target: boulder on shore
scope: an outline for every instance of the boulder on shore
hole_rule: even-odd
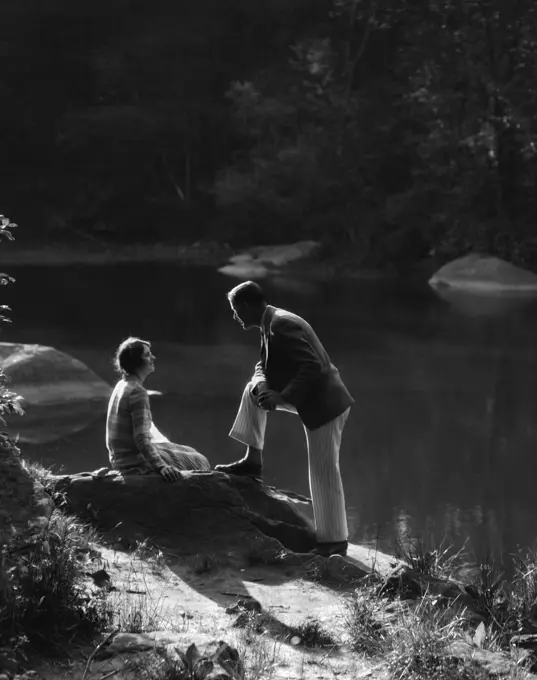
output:
[[[314,533],[306,512],[300,510],[310,505],[308,499],[297,498],[249,478],[228,475],[218,472],[185,472],[180,482],[167,484],[159,474],[121,476],[118,472],[54,476],[57,490],[65,495],[71,511],[97,525],[100,530],[114,533],[114,538],[133,543],[148,538],[180,555],[205,554],[224,554],[241,562],[266,545],[273,551],[275,538],[284,548],[304,553],[315,545]]]
[[[11,419],[10,429],[17,432],[22,442],[39,443],[50,441],[83,429],[106,410],[107,402],[112,390],[110,385],[80,361],[52,347],[35,344],[0,343],[0,359],[4,373],[8,376],[10,389],[22,397],[22,404],[26,412],[26,417]]]
[[[472,292],[494,294],[502,293],[519,294],[530,294],[537,295],[537,275],[531,272],[515,266],[499,258],[485,254],[473,253],[452,261],[443,266],[430,278],[429,283],[434,289],[452,288]]]
[[[236,570],[260,563],[283,572],[293,572],[302,577],[321,577],[339,584],[356,582],[367,573],[368,568],[363,554],[346,558],[335,556],[328,559],[308,553],[316,544],[310,511],[311,501],[297,494],[281,491],[250,478],[230,475],[215,471],[182,473],[182,481],[168,484],[158,474],[122,476],[104,468],[96,472],[52,477],[61,496],[67,502],[66,509],[94,525],[116,549],[129,550],[148,540],[170,555],[184,559],[203,557],[217,558],[219,565]]]

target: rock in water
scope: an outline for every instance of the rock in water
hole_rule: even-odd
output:
[[[301,241],[293,244],[255,247],[231,257],[228,264],[218,270],[220,273],[239,278],[262,278],[293,262],[310,257],[319,250],[320,244],[315,241]]]
[[[537,295],[537,275],[493,256],[473,253],[450,262],[439,269],[429,280],[429,284],[435,289],[452,288],[474,292],[494,294],[501,293],[517,293]]]
[[[76,359],[51,347],[39,345],[8,343],[0,343],[0,359],[4,373],[11,379],[10,387],[23,397],[25,405],[46,405],[77,401],[95,400],[100,401],[107,400],[111,393],[111,387],[84,364]]]
[[[0,360],[4,372],[10,379],[10,388],[24,398],[22,403],[27,415],[22,418],[11,419],[10,429],[18,432],[21,441],[33,443],[52,441],[66,435],[83,429],[97,417],[105,412],[112,387],[80,361],[54,348],[40,345],[9,343],[0,343]]]

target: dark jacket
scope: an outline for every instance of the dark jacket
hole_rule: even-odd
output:
[[[262,322],[261,333],[261,358],[255,369],[254,378],[256,382],[266,381],[271,390],[278,391],[286,402],[295,406],[302,421],[308,429],[314,430],[329,422],[341,414],[355,402],[341,379],[338,369],[332,364],[326,351],[310,325],[303,319],[297,315],[282,309],[268,306]]]

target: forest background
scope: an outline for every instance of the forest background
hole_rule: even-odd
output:
[[[446,259],[475,249],[499,255],[520,265],[537,268],[537,4],[532,0],[169,0],[2,0],[0,7],[0,139],[2,211],[23,225],[26,242],[99,244],[190,243],[205,239],[235,247],[310,239],[321,239],[327,251],[373,267],[413,263],[435,252]]]

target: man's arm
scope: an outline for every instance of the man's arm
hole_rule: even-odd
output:
[[[273,329],[275,340],[283,351],[296,367],[295,375],[280,393],[284,401],[297,407],[307,391],[318,378],[322,369],[321,359],[309,341],[305,330],[300,325],[284,318],[278,322],[277,326]]]
[[[251,381],[255,384],[256,392],[259,392],[268,389],[268,381],[265,373],[264,366],[266,362],[266,353],[267,351],[263,335],[261,337],[260,361],[255,365],[254,373]]]
[[[257,384],[264,383],[268,383],[267,378],[264,371],[262,361],[259,361],[255,366],[254,372],[253,376],[252,381]]]

